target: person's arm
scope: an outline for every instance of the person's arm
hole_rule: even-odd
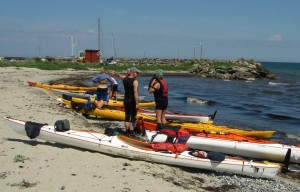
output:
[[[148,92],[150,88],[150,86],[152,86],[152,84],[155,79],[155,77],[152,77],[148,85]]]
[[[126,75],[125,77],[125,75],[118,73],[114,73],[111,75],[121,78],[122,80],[126,77],[128,76]]]
[[[138,96],[139,98],[138,91],[138,82],[136,79],[133,83],[134,89],[134,97],[135,101],[137,110],[139,107],[139,101]]]
[[[154,79],[148,89],[148,93],[150,94],[154,92],[155,92],[155,91],[160,89],[160,84],[156,82],[158,81],[155,80]]]
[[[95,84],[98,80],[99,75],[97,75],[93,77],[92,80]]]

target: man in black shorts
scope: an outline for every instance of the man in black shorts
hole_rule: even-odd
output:
[[[154,74],[154,76],[151,80],[149,84],[148,90],[149,94],[153,93],[154,95],[156,105],[155,109],[157,122],[157,128],[158,132],[162,127],[162,124],[166,124],[165,114],[168,106],[168,87],[167,83],[164,79],[162,70],[157,70]]]
[[[125,92],[124,100],[125,114],[125,125],[126,131],[128,136],[133,136],[134,131],[133,133],[134,128],[133,124],[137,123],[136,122],[137,109],[139,108],[138,93],[138,82],[136,78],[137,76],[140,72],[136,67],[132,67],[127,75],[117,74],[116,75],[122,79]]]

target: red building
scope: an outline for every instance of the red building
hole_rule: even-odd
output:
[[[85,63],[99,63],[100,53],[100,51],[98,50],[85,50]]]

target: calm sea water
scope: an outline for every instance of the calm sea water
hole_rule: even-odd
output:
[[[169,110],[174,112],[200,114],[211,114],[216,110],[218,111],[214,122],[219,125],[224,125],[244,129],[273,130],[277,131],[272,139],[294,144],[300,144],[296,139],[290,139],[291,136],[300,138],[300,63],[284,63],[262,62],[263,66],[275,74],[277,80],[245,81],[229,81],[191,77],[165,77],[169,85]],[[147,100],[153,100],[153,95],[148,95],[146,87],[151,77],[138,77],[139,83],[139,89],[140,95],[145,95]],[[191,97],[204,100],[210,101],[210,105],[192,104],[187,102],[187,97]],[[122,92],[123,88],[121,81],[118,79],[120,89]]]

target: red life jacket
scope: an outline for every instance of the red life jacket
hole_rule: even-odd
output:
[[[168,97],[168,87],[167,82],[163,79],[156,78],[156,80],[160,85],[160,89],[154,92],[154,96],[155,98],[162,97]]]

